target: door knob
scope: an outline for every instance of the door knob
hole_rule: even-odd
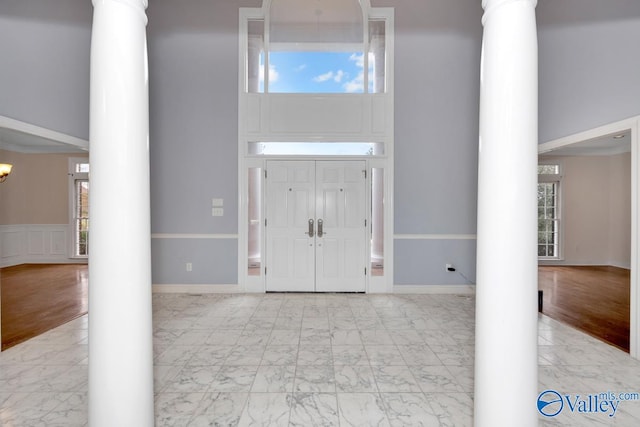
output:
[[[318,219],[318,228],[317,233],[318,237],[323,237],[324,234],[323,229],[323,221],[322,219]]]
[[[313,219],[309,219],[308,222],[308,232],[305,234],[308,234],[309,237],[313,237],[314,235],[314,221]]]

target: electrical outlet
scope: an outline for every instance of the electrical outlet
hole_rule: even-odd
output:
[[[223,216],[224,212],[224,209],[222,208],[221,208],[216,207],[212,208],[212,216],[217,217]]]
[[[191,262],[187,262],[186,265],[186,271],[191,272],[193,268],[193,266]]]

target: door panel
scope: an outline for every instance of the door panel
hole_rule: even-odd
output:
[[[288,162],[270,161],[268,165],[266,196],[267,203],[266,254],[267,269],[266,276],[266,291],[296,291],[307,292],[315,290],[315,255],[314,240],[307,235],[309,219],[314,217],[315,203],[315,163],[311,161]]]
[[[365,161],[268,161],[267,166],[267,209],[266,254],[267,266],[266,285],[267,291],[281,291],[360,292],[365,290],[366,241],[365,208]],[[313,236],[308,235],[310,219],[313,221]],[[320,235],[320,220],[322,224],[322,235]]]
[[[323,220],[323,237],[316,236],[316,256],[318,268],[316,280],[316,290],[324,292],[360,292],[365,290],[365,251],[366,247],[365,204],[365,163],[361,161],[317,161],[316,166],[316,221]]]

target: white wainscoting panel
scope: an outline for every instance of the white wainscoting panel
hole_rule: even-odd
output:
[[[4,267],[28,263],[63,263],[80,261],[68,258],[68,224],[63,224],[30,224],[26,225],[0,225],[0,267]]]

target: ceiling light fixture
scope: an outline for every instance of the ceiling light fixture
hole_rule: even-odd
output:
[[[12,168],[12,164],[8,164],[0,163],[0,183],[4,182],[8,176],[11,172]]]

